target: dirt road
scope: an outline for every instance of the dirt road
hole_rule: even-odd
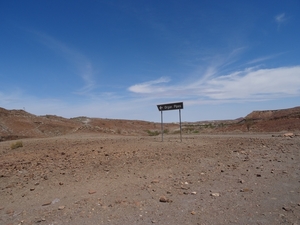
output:
[[[207,224],[300,224],[300,137],[274,137],[270,134],[258,135],[184,135],[181,143],[178,135],[165,135],[162,143],[161,137],[107,136],[92,134],[77,134],[52,138],[34,139],[22,139],[23,147],[14,149],[9,148],[14,141],[0,142],[0,224],[6,225],[13,224],[54,224],[160,224]]]

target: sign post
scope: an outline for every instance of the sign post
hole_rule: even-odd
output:
[[[162,139],[162,143],[163,141],[163,129],[164,131],[163,126],[163,111],[161,111],[161,127]]]
[[[180,139],[182,143],[182,133],[181,120],[181,109],[179,109],[179,114],[180,128]]]
[[[180,139],[182,143],[182,134],[181,117],[181,109],[183,109],[183,102],[178,102],[176,103],[171,103],[159,105],[157,105],[159,111],[161,111],[161,126],[162,140],[163,143],[163,132],[164,134],[163,125],[163,111],[172,110],[179,110],[179,114],[180,130]]]

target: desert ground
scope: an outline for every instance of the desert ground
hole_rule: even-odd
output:
[[[296,133],[284,136],[282,132],[264,133],[247,132],[216,134],[183,134],[181,142],[178,134],[165,134],[163,143],[160,136],[130,135],[83,132],[43,138],[21,138],[22,147],[11,149],[16,140],[4,141],[0,142],[0,224],[7,225],[28,224],[55,225],[76,224],[193,224],[197,225],[222,224],[288,224],[295,225],[300,223],[300,136]]]

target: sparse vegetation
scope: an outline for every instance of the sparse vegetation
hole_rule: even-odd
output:
[[[155,131],[147,130],[148,135],[151,136],[156,136],[160,134],[160,132],[159,131]]]
[[[247,128],[248,133],[251,127],[254,123],[252,119],[245,119],[245,123]]]
[[[15,149],[21,147],[23,147],[23,145],[22,141],[18,141],[14,143],[12,143],[10,147],[12,148],[10,149]]]

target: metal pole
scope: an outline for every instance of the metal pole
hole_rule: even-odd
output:
[[[162,139],[162,143],[163,141],[163,111],[161,111],[161,127]]]
[[[180,139],[182,143],[182,132],[181,119],[181,109],[179,109],[179,113],[180,127]]]

